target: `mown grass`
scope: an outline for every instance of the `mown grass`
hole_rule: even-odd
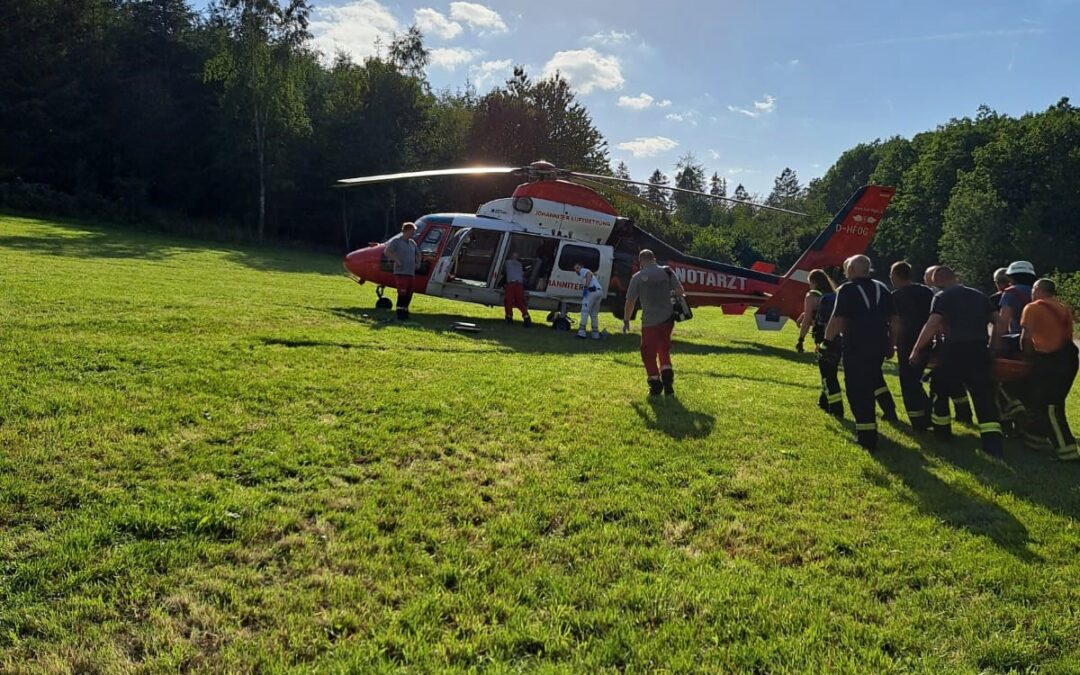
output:
[[[343,278],[337,258],[255,248],[231,249],[130,232],[6,217],[0,225],[0,671],[85,671],[442,670],[864,672],[1080,672],[1080,469],[1010,446],[1004,465],[981,456],[971,429],[946,446],[914,437],[906,426],[886,427],[883,449],[870,456],[849,441],[850,430],[818,413],[816,368],[792,352],[793,332],[757,333],[750,317],[726,318],[708,309],[677,329],[678,400],[647,402],[633,334],[587,344],[545,329],[502,326],[500,310],[419,297],[410,324],[387,322],[373,310],[374,291]],[[477,336],[449,332],[446,326],[461,317],[481,324]],[[1080,399],[1072,397],[1070,411],[1080,422]]]

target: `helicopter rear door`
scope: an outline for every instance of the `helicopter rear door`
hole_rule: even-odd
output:
[[[609,289],[613,250],[610,246],[574,241],[561,241],[555,263],[553,267],[547,287],[547,295],[562,300],[581,302],[582,286],[579,276],[574,269],[575,264],[579,264],[593,272],[606,293]]]

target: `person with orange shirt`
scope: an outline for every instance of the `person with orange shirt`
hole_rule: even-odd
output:
[[[1032,301],[1023,308],[1020,323],[1023,354],[1032,360],[1032,381],[1038,383],[1038,387],[1032,387],[1035,407],[1032,413],[1032,424],[1027,436],[1028,444],[1034,447],[1050,445],[1056,450],[1058,458],[1065,461],[1080,460],[1076,440],[1071,431],[1065,413],[1065,402],[1078,371],[1080,354],[1073,340],[1074,317],[1070,310],[1056,298],[1056,284],[1051,279],[1039,279],[1032,288]]]

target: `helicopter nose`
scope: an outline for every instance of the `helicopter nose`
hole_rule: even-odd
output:
[[[381,246],[379,247],[370,247],[354,251],[348,254],[344,260],[344,265],[348,273],[358,281],[362,282],[372,278],[377,272],[381,258]]]

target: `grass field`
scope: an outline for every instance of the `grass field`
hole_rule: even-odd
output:
[[[1005,465],[980,455],[971,428],[947,446],[917,439],[905,425],[886,426],[882,450],[870,456],[849,441],[850,430],[818,412],[816,368],[793,352],[794,332],[757,333],[749,316],[725,318],[708,309],[676,330],[677,400],[646,401],[635,334],[587,344],[546,329],[503,326],[500,310],[419,297],[410,323],[386,322],[372,310],[375,290],[342,277],[339,258],[260,248],[237,249],[124,231],[0,216],[0,672],[435,670],[862,672],[1080,672],[1080,469],[1010,446]],[[478,321],[483,332],[466,336],[445,330],[458,317]],[[1073,396],[1070,416],[1080,424],[1080,398]]]

